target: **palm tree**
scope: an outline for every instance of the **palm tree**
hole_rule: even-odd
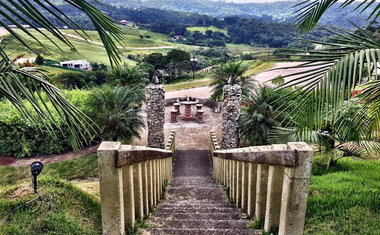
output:
[[[139,66],[137,66],[131,67],[126,64],[123,64],[125,65],[116,68],[108,75],[107,80],[111,85],[126,86],[138,87],[142,88],[146,86],[149,82],[149,74],[147,70]]]
[[[240,62],[229,62],[225,64],[220,65],[216,70],[216,74],[213,78],[213,80],[211,84],[213,93],[211,97],[214,100],[221,101],[223,94],[223,87],[228,84],[233,85],[240,85],[242,89],[243,96],[248,96],[251,90],[254,86],[254,80],[250,77],[243,75],[250,68],[242,62]]]
[[[95,89],[89,99],[89,105],[93,109],[91,113],[96,113],[94,119],[100,128],[103,140],[121,141],[130,142],[131,138],[135,136],[139,137],[139,131],[144,125],[143,118],[139,114],[141,105],[144,100],[144,94],[143,89],[127,87],[126,86],[113,88],[106,86],[98,89]]]
[[[275,88],[265,85],[259,84],[254,88],[252,92],[244,101],[246,105],[243,108],[242,113],[240,119],[240,135],[242,140],[250,145],[265,145],[269,144],[269,135],[275,127],[279,127],[284,120],[286,115],[279,115],[277,111],[278,106],[280,105],[279,102],[274,102],[290,92],[289,90],[276,91]]]
[[[32,124],[42,124],[50,131],[51,125],[57,122],[50,113],[50,111],[40,93],[45,93],[49,101],[60,114],[69,129],[74,141],[72,143],[74,148],[80,147],[80,138],[86,141],[84,132],[89,133],[88,129],[91,121],[76,108],[66,101],[60,90],[48,82],[43,72],[37,69],[25,68],[20,69],[16,67],[6,53],[0,39],[0,97],[5,97],[22,113],[24,117],[29,119]],[[45,14],[51,17],[73,29],[81,36],[86,39],[90,39],[85,31],[72,19],[60,10],[54,2],[46,0],[9,0],[0,2],[0,26],[4,27],[13,37],[24,45],[27,49],[34,50],[21,36],[19,32],[8,26],[7,21],[14,25],[21,31],[45,48],[44,44],[29,30],[22,25],[28,25],[34,29],[35,33],[41,35],[58,47],[55,40],[63,42],[70,50],[75,51],[76,49],[72,43],[63,35],[57,27],[46,18]],[[62,1],[85,13],[89,17],[98,33],[109,56],[110,61],[113,66],[119,64],[120,58],[119,49],[114,42],[122,40],[122,32],[117,23],[85,0],[64,0]],[[37,115],[37,119],[28,110],[24,104],[30,103]]]
[[[368,117],[366,124],[360,126],[368,138],[378,134],[380,118],[380,81],[377,76],[378,63],[380,59],[380,43],[365,31],[355,25],[357,32],[353,33],[343,29],[325,29],[334,34],[328,42],[308,41],[324,45],[323,49],[308,51],[297,50],[297,55],[303,63],[291,68],[308,68],[304,71],[283,77],[291,79],[279,87],[282,88],[299,86],[293,94],[289,95],[286,99],[295,104],[290,106],[292,110],[285,108],[298,124],[298,134],[303,138],[310,134],[336,122],[343,112],[344,104],[352,98],[354,90],[359,86],[363,87],[362,97],[365,103],[361,115],[356,115],[355,122],[350,124],[361,125],[361,117]],[[343,8],[355,2],[351,0],[340,2],[336,0],[317,0],[315,1],[304,1],[297,5],[296,25],[298,29],[306,32],[314,28],[325,11],[333,5],[338,4]],[[355,8],[364,10],[372,5],[376,6],[368,19],[376,19],[380,14],[380,4],[376,1],[363,1]],[[368,78],[363,76],[366,67],[369,72]]]

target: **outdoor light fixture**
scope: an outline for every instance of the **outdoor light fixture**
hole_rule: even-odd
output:
[[[34,214],[40,210],[43,202],[47,202],[49,204],[49,208],[50,210],[51,206],[50,200],[47,200],[42,197],[38,192],[38,186],[37,179],[38,175],[42,172],[43,168],[43,163],[38,161],[34,161],[30,166],[31,175],[33,176],[33,180],[32,180],[34,192],[34,193],[38,196],[34,199],[24,203],[20,206],[11,211],[8,216],[8,221],[10,220],[10,216],[16,212],[20,209],[36,201],[38,201],[40,202],[38,208],[30,213],[33,214]]]
[[[37,195],[38,194],[37,187],[37,176],[42,172],[43,168],[43,163],[36,161],[37,162],[33,162],[30,167],[31,173],[33,177],[33,185],[34,191]]]

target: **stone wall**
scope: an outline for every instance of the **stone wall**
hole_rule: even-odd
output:
[[[164,149],[165,147],[164,127],[165,121],[165,91],[163,85],[148,85],[146,88],[146,105],[147,115],[148,137],[148,147],[159,148]]]
[[[221,148],[225,149],[238,148],[238,140],[239,120],[241,107],[242,95],[242,91],[240,85],[226,85],[223,89],[223,93],[222,116],[222,129]]]

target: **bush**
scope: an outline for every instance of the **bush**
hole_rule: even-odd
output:
[[[58,84],[62,84],[66,89],[70,89],[79,88],[79,89],[86,88],[91,88],[96,86],[100,86],[106,83],[107,72],[103,70],[98,70],[96,71],[72,72],[63,73],[57,76],[56,80]]]
[[[45,60],[44,57],[40,56],[42,55],[37,55],[35,62],[37,65],[43,65]]]
[[[19,158],[42,155],[58,154],[67,151],[72,150],[70,135],[69,130],[62,121],[62,119],[56,111],[50,112],[56,121],[52,121],[52,123],[44,123],[51,125],[51,131],[42,130],[41,126],[33,126],[21,116],[17,109],[12,106],[9,101],[0,102],[0,155],[11,156],[15,156]],[[67,100],[83,112],[87,114],[89,113],[89,109],[86,103],[90,92],[81,90],[66,91],[65,96]],[[81,142],[83,146],[97,142],[98,140],[92,140],[91,136],[87,136],[88,143]],[[54,110],[51,103],[47,102],[48,107]],[[32,110],[31,106],[27,105],[28,110]]]

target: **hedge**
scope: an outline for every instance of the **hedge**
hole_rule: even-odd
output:
[[[30,156],[43,155],[58,154],[72,149],[70,142],[70,136],[68,132],[68,128],[65,128],[65,124],[56,111],[52,111],[53,116],[57,121],[52,125],[54,129],[53,133],[41,130],[32,125],[20,115],[20,113],[11,105],[9,101],[3,99],[0,103],[0,155],[7,156],[14,156],[21,158]],[[88,113],[89,108],[86,104],[87,99],[91,93],[91,91],[81,90],[74,89],[76,90],[65,91],[65,96],[68,101],[85,113]],[[47,101],[48,107],[52,107],[50,103]],[[31,109],[31,106],[27,104],[27,108]]]

